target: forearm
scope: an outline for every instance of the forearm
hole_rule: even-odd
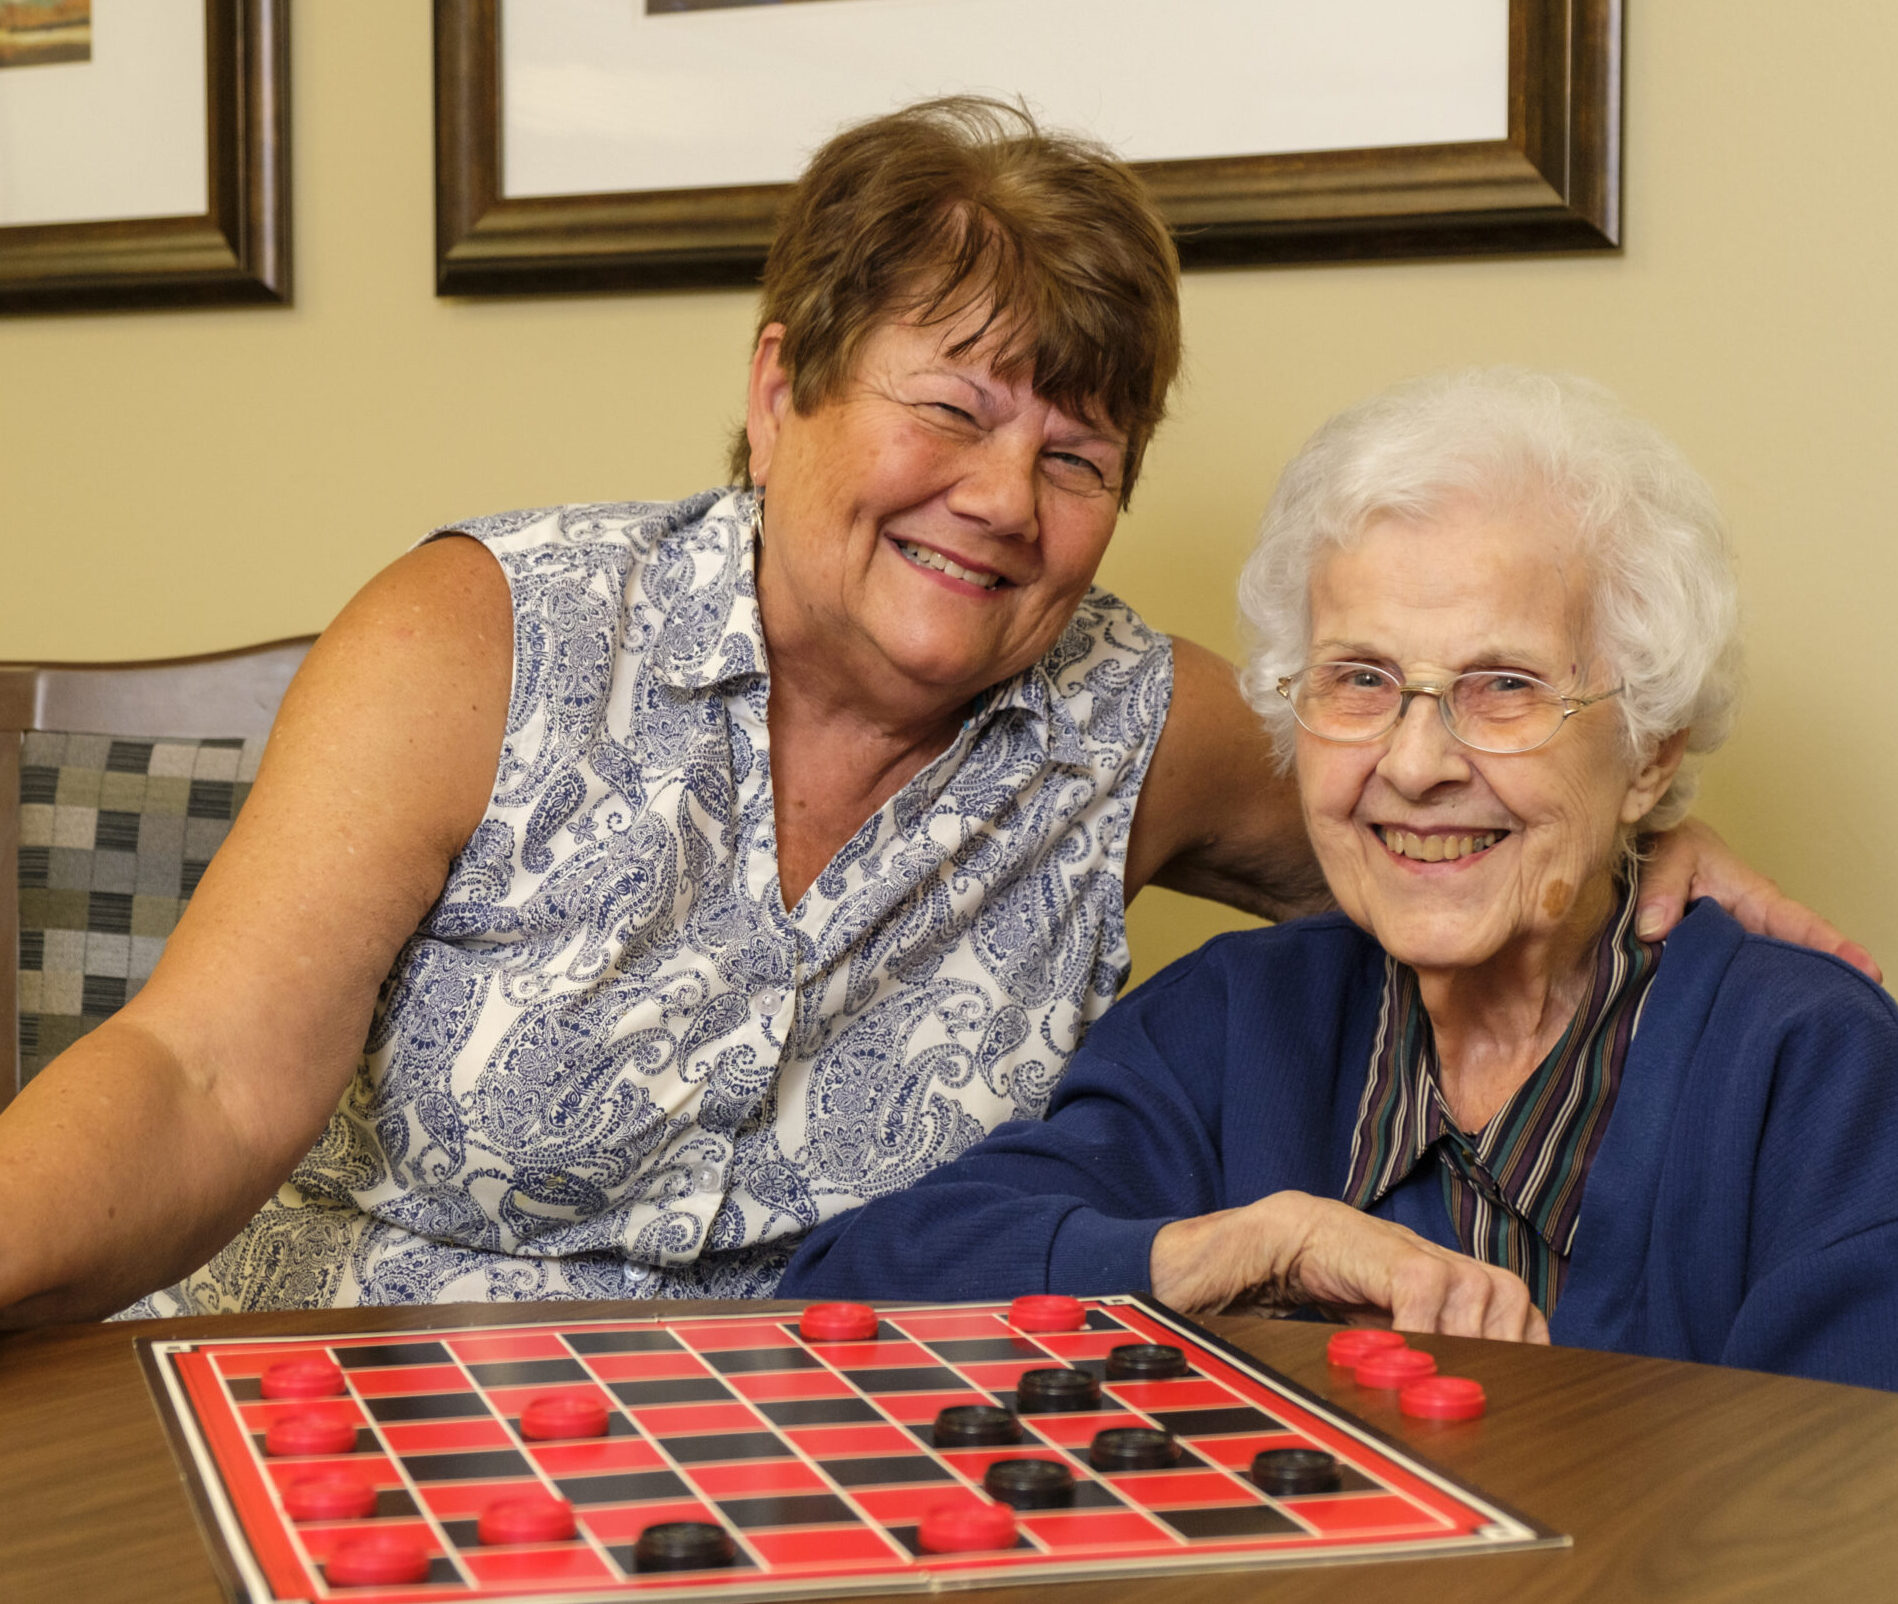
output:
[[[198,1266],[229,1239],[288,1171],[315,1132],[289,1130],[265,1149],[235,1127],[213,1077],[191,1071],[165,1043],[139,1026],[115,1017],[81,1040],[33,1079],[0,1119],[0,1217],[9,1222],[5,1246],[0,1248],[0,1326],[99,1318]]]

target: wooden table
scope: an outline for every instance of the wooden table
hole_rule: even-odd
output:
[[[1775,1599],[1805,1604],[1898,1596],[1898,1395],[1654,1360],[1438,1338],[1415,1339],[1451,1372],[1481,1379],[1491,1399],[1489,1416],[1473,1424],[1429,1425],[1402,1419],[1391,1404],[1332,1378],[1322,1358],[1327,1326],[1220,1318],[1213,1329],[1504,1502],[1574,1538],[1573,1549],[1275,1572],[1267,1583],[1241,1572],[1064,1588],[1061,1599],[1109,1604],[1164,1597],[1168,1604],[1250,1604],[1267,1585],[1273,1604],[1295,1601],[1625,1601]],[[73,1327],[0,1336],[0,1597],[14,1604],[218,1604],[221,1594],[133,1351],[135,1335],[245,1335],[496,1324],[573,1317],[574,1305],[331,1311]],[[1019,1591],[957,1594],[971,1603],[1021,1604]],[[654,1305],[588,1305],[590,1316],[653,1313]]]

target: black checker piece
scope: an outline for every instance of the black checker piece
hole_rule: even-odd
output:
[[[716,1433],[664,1438],[662,1444],[675,1460],[681,1463],[695,1464],[792,1457],[794,1451],[774,1434],[766,1431]]]
[[[1020,1360],[1051,1364],[1057,1363],[1043,1348],[1023,1338],[1005,1337],[945,1340],[927,1344],[928,1348],[943,1360],[953,1364],[963,1364]]]
[[[765,1417],[780,1427],[793,1427],[878,1421],[884,1417],[864,1399],[845,1397],[804,1400],[761,1401],[753,1404]]]
[[[562,1496],[577,1506],[631,1503],[688,1496],[688,1489],[682,1479],[669,1470],[640,1471],[556,1479],[556,1484]]]
[[[1233,1539],[1302,1532],[1303,1528],[1275,1508],[1260,1505],[1194,1509],[1156,1510],[1151,1513],[1189,1539]]]
[[[608,1547],[605,1552],[628,1577],[637,1576],[653,1576],[653,1572],[642,1572],[637,1565],[636,1554],[636,1544],[621,1544]],[[741,1546],[735,1546],[735,1551],[732,1558],[716,1568],[721,1578],[726,1572],[756,1569],[754,1563]]]
[[[591,1378],[587,1370],[578,1361],[566,1359],[473,1363],[469,1368],[472,1375],[483,1386],[489,1388],[538,1385],[553,1385],[588,1382]]]
[[[512,1450],[486,1450],[401,1457],[403,1466],[413,1480],[423,1482],[531,1477],[533,1473],[531,1466],[521,1454]]]
[[[1178,1437],[1198,1437],[1283,1430],[1284,1424],[1260,1410],[1247,1406],[1232,1406],[1153,1413],[1152,1417],[1161,1427]]]
[[[833,1480],[846,1487],[857,1487],[924,1483],[952,1480],[951,1473],[931,1458],[921,1455],[883,1455],[840,1459],[825,1459],[824,1468]]]
[[[566,1343],[576,1352],[583,1354],[613,1354],[667,1351],[681,1351],[682,1345],[675,1336],[661,1330],[595,1331],[578,1330],[566,1332]]]
[[[345,1369],[444,1364],[453,1363],[446,1346],[438,1341],[338,1348],[334,1350],[336,1361]]]
[[[1019,1442],[1008,1445],[1012,1448],[1031,1448],[1047,1446],[1046,1439],[1034,1430],[1030,1424],[1024,1421]],[[907,1429],[923,1444],[932,1448],[936,1447],[935,1438],[935,1425],[933,1421],[908,1424]],[[1085,1448],[1080,1451],[1085,1458]]]
[[[706,1360],[719,1372],[726,1374],[804,1370],[821,1368],[819,1361],[803,1349],[777,1348],[728,1350],[705,1355]]]
[[[952,1371],[942,1367],[891,1367],[880,1369],[860,1369],[845,1372],[847,1379],[866,1392],[873,1394],[922,1391],[956,1391],[966,1386]]]
[[[720,1501],[717,1507],[724,1516],[741,1529],[754,1529],[806,1525],[859,1524],[858,1517],[842,1499],[829,1493],[767,1496]]]
[[[611,1383],[608,1389],[623,1403],[632,1407],[729,1400],[733,1395],[731,1390],[714,1376],[665,1378],[646,1381],[626,1381]]]
[[[366,1408],[378,1422],[389,1422],[485,1418],[491,1413],[486,1400],[478,1393],[449,1393],[377,1397],[364,1400]]]

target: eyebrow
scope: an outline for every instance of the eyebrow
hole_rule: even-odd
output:
[[[1488,646],[1464,656],[1462,667],[1453,669],[1453,674],[1499,667],[1519,667],[1543,677],[1563,671],[1557,666],[1540,667],[1544,660],[1536,653],[1520,647]],[[1375,664],[1381,661],[1396,661],[1388,652],[1363,642],[1314,641],[1312,648],[1314,653],[1324,654],[1326,660],[1357,661]]]

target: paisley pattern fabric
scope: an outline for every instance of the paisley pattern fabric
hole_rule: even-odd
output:
[[[1097,589],[1044,660],[983,697],[950,747],[864,825],[790,911],[779,895],[766,714],[769,682],[753,576],[753,498],[713,491],[674,505],[612,504],[519,512],[458,525],[499,559],[513,593],[517,659],[507,731],[489,810],[384,985],[358,1074],[323,1136],[272,1201],[210,1265],[129,1312],[145,1314],[344,1304],[583,1297],[768,1295],[801,1234],[838,1211],[906,1186],[1007,1120],[1038,1116],[1086,1027],[1111,1001],[1126,972],[1122,875],[1128,825],[1171,695],[1171,645]]]

